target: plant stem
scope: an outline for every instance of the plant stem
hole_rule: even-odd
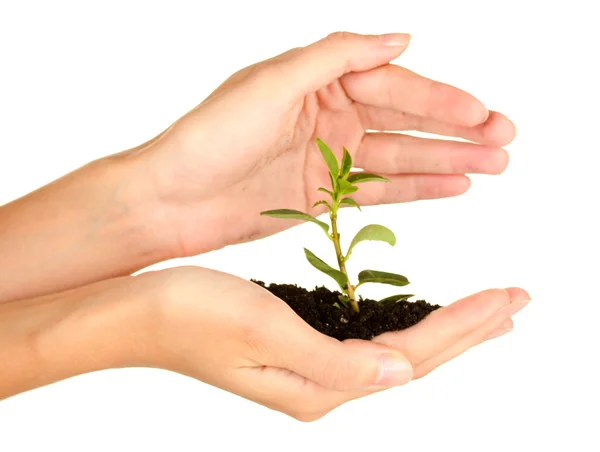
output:
[[[334,209],[331,210],[330,215],[332,230],[332,239],[334,243],[338,265],[341,272],[346,275],[347,283],[346,291],[352,308],[355,312],[359,312],[359,308],[354,291],[354,288],[350,282],[345,265],[345,258],[342,252],[340,242],[340,235],[337,228],[337,209],[339,205],[339,202],[334,202]]]

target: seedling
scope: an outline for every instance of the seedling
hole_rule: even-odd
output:
[[[350,281],[346,267],[347,262],[357,244],[364,241],[382,241],[394,246],[396,242],[396,237],[390,229],[377,224],[371,224],[364,227],[353,238],[346,253],[342,252],[337,221],[339,208],[344,205],[358,208],[361,211],[359,204],[349,195],[358,191],[357,184],[369,182],[389,182],[387,178],[374,174],[362,172],[350,174],[352,167],[351,155],[344,146],[343,151],[343,157],[340,164],[331,149],[321,140],[317,137],[316,142],[328,167],[331,184],[331,190],[321,187],[317,190],[329,195],[330,200],[323,199],[316,202],[313,206],[324,205],[328,209],[331,227],[330,233],[330,225],[306,213],[297,210],[285,209],[272,210],[261,212],[262,215],[278,218],[308,221],[318,225],[333,243],[337,259],[338,269],[333,268],[309,250],[304,248],[305,255],[310,264],[335,280],[343,292],[339,299],[345,306],[350,306],[354,311],[359,312],[359,301],[356,296],[356,290],[362,285],[368,283],[381,283],[396,286],[404,286],[410,283],[408,279],[401,275],[373,270],[363,270],[358,275],[358,283],[353,285]],[[401,294],[385,298],[381,302],[394,302],[404,300],[414,295]]]

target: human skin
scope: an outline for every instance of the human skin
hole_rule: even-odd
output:
[[[327,172],[314,142],[320,136],[339,156],[343,145],[351,151],[356,167],[386,175],[392,182],[363,185],[354,198],[363,206],[460,195],[470,187],[467,173],[500,174],[509,160],[502,146],[514,139],[514,125],[502,114],[488,111],[480,101],[462,90],[424,78],[388,62],[402,54],[408,44],[408,35],[365,36],[338,32],[307,47],[295,49],[237,72],[214,91],[207,99],[146,144],[93,162],[20,199],[0,207],[0,256],[11,256],[0,260],[0,302],[56,292],[112,277],[130,274],[154,263],[171,258],[194,255],[272,234],[297,224],[293,221],[276,221],[259,215],[260,211],[283,207],[299,209],[318,215],[324,211],[311,208],[319,186],[328,186]],[[472,140],[468,142],[423,139],[397,133],[367,131],[419,130]]]
[[[182,268],[127,277],[145,266],[171,258],[193,255],[270,235],[297,224],[260,217],[261,211],[284,206],[320,214],[311,207],[317,187],[327,184],[326,170],[313,140],[319,136],[338,153],[343,145],[352,151],[355,166],[383,174],[392,182],[364,185],[354,198],[363,206],[460,195],[469,187],[468,173],[498,174],[504,170],[508,156],[501,147],[514,139],[514,125],[500,113],[490,112],[472,95],[387,63],[402,53],[409,41],[407,35],[367,36],[336,33],[318,42],[241,70],[221,85],[211,96],[148,143],[91,163],[30,194],[0,208],[0,394],[2,398],[79,374],[114,367],[139,366],[159,367],[186,374],[304,420],[316,419],[343,402],[422,376],[483,340],[504,334],[512,328],[511,315],[522,308],[529,297],[523,289],[493,289],[476,294],[431,313],[424,321],[404,331],[386,333],[370,341],[336,341],[312,330],[281,301],[251,282],[206,269]],[[468,139],[471,143],[422,139],[383,131],[419,130]],[[375,388],[381,368],[393,370]],[[382,363],[381,354],[395,358],[395,366]]]
[[[373,341],[351,340],[341,342],[319,333],[303,321],[283,302],[254,283],[224,273],[197,267],[181,267],[110,279],[60,293],[0,304],[0,400],[31,389],[80,374],[112,368],[135,367],[161,368],[187,375],[241,396],[304,421],[316,420],[345,402],[422,377],[450,359],[513,326],[511,317],[526,304],[529,297],[523,290],[514,288],[484,291],[433,312],[420,323],[406,330],[381,335]]]

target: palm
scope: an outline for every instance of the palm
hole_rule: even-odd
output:
[[[293,223],[270,220],[259,215],[261,211],[276,208],[292,208],[309,212],[319,193],[316,188],[330,185],[326,167],[316,147],[315,138],[319,137],[328,142],[340,142],[340,147],[335,152],[340,156],[342,145],[352,150],[360,143],[364,130],[356,110],[349,99],[343,95],[322,99],[318,92],[309,94],[301,101],[272,103],[267,107],[270,115],[257,115],[255,111],[238,109],[234,118],[230,117],[222,130],[213,130],[217,137],[223,137],[216,150],[213,144],[211,156],[198,155],[198,150],[206,146],[201,142],[188,142],[185,148],[178,150],[182,155],[159,166],[164,170],[171,164],[169,172],[177,174],[178,198],[186,200],[166,215],[179,232],[178,240],[185,248],[184,255],[197,254],[206,246],[205,238],[196,234],[198,224],[206,223],[206,211],[219,212],[220,218],[235,221],[223,236],[215,235],[209,247],[213,249],[270,235],[290,227]],[[195,123],[205,112],[202,105],[189,116]],[[234,133],[229,127],[244,123],[244,128]],[[310,110],[301,107],[312,104]],[[227,142],[228,137],[233,137],[235,141]],[[207,166],[206,160],[215,157]],[[287,140],[290,136],[294,137],[293,141]],[[224,228],[215,228],[218,232]]]
[[[272,160],[268,166],[247,174],[248,179],[258,179],[258,190],[245,199],[248,204],[249,214],[253,215],[263,210],[274,208],[291,208],[309,212],[317,199],[323,196],[316,189],[330,186],[327,168],[317,148],[315,141],[317,137],[332,145],[337,157],[341,158],[343,145],[352,153],[358,146],[365,133],[365,129],[360,120],[357,110],[350,99],[343,95],[338,95],[324,99],[320,95],[321,91],[330,91],[329,86],[305,97],[302,102],[292,107],[291,111],[299,111],[286,121],[282,121],[281,128],[273,135]],[[285,136],[294,136],[294,141],[283,146],[276,146]],[[269,233],[284,229],[280,221],[273,225]],[[310,112],[299,107],[312,103],[313,107]],[[263,155],[268,148],[259,149],[258,154]],[[267,220],[269,226],[274,222]],[[340,84],[337,80],[332,85]],[[277,201],[271,201],[276,196]]]

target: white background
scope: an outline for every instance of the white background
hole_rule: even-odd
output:
[[[515,317],[515,330],[506,337],[484,344],[418,382],[345,405],[315,423],[305,424],[188,378],[160,370],[126,369],[84,375],[0,402],[0,451],[120,451],[169,450],[357,451],[385,449],[413,451],[600,450],[597,428],[599,402],[597,361],[599,340],[598,237],[599,96],[597,63],[600,38],[592,1],[355,1],[304,1],[296,2],[71,2],[0,1],[0,204],[20,196],[95,158],[138,145],[156,134],[207,96],[221,81],[237,69],[340,30],[369,33],[410,32],[414,39],[398,64],[473,92],[490,108],[504,112],[516,122],[519,136],[508,148],[512,161],[503,176],[474,176],[472,190],[459,198],[366,209],[364,213],[345,212],[348,235],[367,222],[381,222],[397,232],[399,244],[392,249],[375,245],[358,250],[355,259],[409,275],[417,294],[442,305],[485,288],[521,285],[533,295],[531,305]],[[306,265],[300,244],[316,249],[322,244],[320,232],[311,225],[303,225],[273,238],[163,265],[191,263],[274,282],[295,282],[307,286],[330,283]]]

